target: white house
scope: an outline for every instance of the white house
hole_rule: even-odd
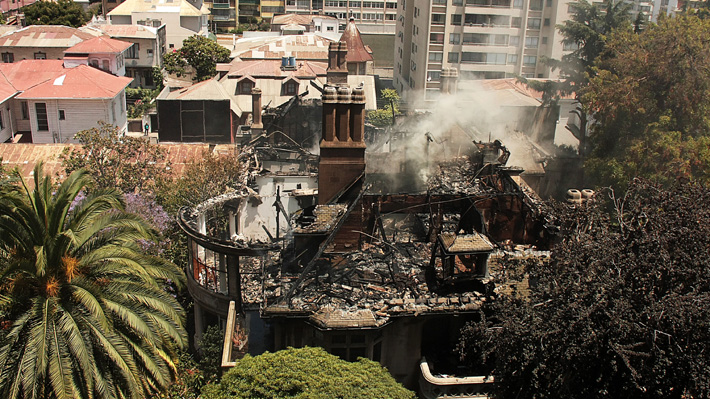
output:
[[[135,44],[124,41],[112,39],[106,36],[99,36],[80,43],[64,51],[64,67],[71,68],[78,65],[89,65],[118,76],[125,76],[125,58],[127,50]]]
[[[6,141],[19,133],[30,134],[33,143],[53,143],[76,142],[73,138],[78,131],[96,127],[99,120],[116,125],[125,131],[127,124],[125,89],[131,82],[131,78],[115,76],[90,66],[83,65],[67,68],[62,60],[24,60],[11,64],[0,64],[0,95],[5,97],[0,104],[0,112],[3,118],[3,127],[0,131],[0,141]]]

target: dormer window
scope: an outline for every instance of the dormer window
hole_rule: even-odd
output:
[[[299,83],[297,79],[293,78],[290,78],[283,83],[282,87],[282,91],[283,95],[288,96],[293,96],[298,94]]]
[[[254,79],[248,76],[244,76],[237,82],[236,93],[234,93],[238,95],[251,94],[252,90],[255,86],[255,82]]]

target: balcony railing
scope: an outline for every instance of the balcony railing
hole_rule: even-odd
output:
[[[491,389],[494,382],[493,376],[473,376],[463,377],[441,376],[434,376],[431,372],[428,364],[425,358],[422,358],[420,365],[421,374],[420,379],[420,394],[425,399],[450,398],[488,398],[488,393]]]

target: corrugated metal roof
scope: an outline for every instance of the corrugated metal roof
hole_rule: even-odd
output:
[[[334,17],[323,15],[316,15],[294,14],[287,14],[283,15],[278,15],[273,17],[271,23],[273,25],[288,25],[292,24],[305,25],[310,25],[315,17],[316,18],[329,19],[333,20],[337,19]]]
[[[297,70],[281,70],[281,60],[266,59],[264,60],[240,60],[231,62],[227,76],[234,77],[239,77],[247,75],[255,77],[295,77],[302,78],[322,76],[326,76],[327,62],[317,62],[305,60],[296,60]]]
[[[43,47],[68,48],[86,40],[92,39],[96,36],[78,29],[65,26],[43,25],[33,25],[19,30],[10,32],[0,37],[0,46],[5,47]]]
[[[101,36],[86,40],[66,50],[65,53],[121,53],[134,44],[127,42],[110,38],[106,36]]]
[[[159,12],[179,12],[180,16],[196,16],[209,15],[209,9],[203,4],[201,9],[198,9],[186,0],[178,0],[170,2],[163,0],[126,0],[108,13],[108,16],[131,16],[133,12],[148,12],[152,11]]]
[[[79,28],[83,31],[87,31],[90,30],[105,34],[113,38],[140,38],[153,39],[157,37],[157,28],[140,25],[119,25],[98,24]]]
[[[327,61],[328,57],[328,46],[332,41],[323,37],[314,35],[286,35],[288,36],[252,38],[238,40],[231,54],[231,58],[238,58],[242,60],[257,59],[276,59],[280,60],[282,56],[295,56],[298,60]]]
[[[10,64],[0,64],[0,72],[17,91],[24,91],[40,83],[56,77],[64,71],[63,60],[23,60],[18,62]]]
[[[95,68],[84,65],[80,65],[73,68],[66,68],[51,78],[28,89],[16,97],[21,99],[60,98],[86,99],[93,98],[102,98],[106,99],[113,98],[130,83],[134,79],[126,77],[118,77]],[[63,79],[58,80],[62,75]]]

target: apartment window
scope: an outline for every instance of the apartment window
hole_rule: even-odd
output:
[[[512,46],[518,46],[520,41],[520,37],[518,36],[510,36],[509,41],[509,45]]]
[[[523,65],[528,66],[535,66],[537,61],[537,57],[535,56],[524,56],[523,59]]]
[[[563,42],[563,50],[566,51],[575,51],[579,49],[579,47],[578,43],[571,43]]]
[[[415,62],[413,61],[411,61],[410,66],[411,71],[415,71],[417,67]]]
[[[518,63],[518,55],[516,54],[508,54],[507,59],[507,64],[513,65]]]
[[[546,45],[548,42],[548,37],[542,37],[542,39],[541,43],[544,45]]]
[[[29,118],[29,111],[28,102],[26,101],[22,101],[21,104],[21,111],[22,119],[24,120],[28,120]]]
[[[537,48],[539,43],[539,38],[537,37],[526,37],[525,40],[525,47],[528,48]]]
[[[65,111],[66,110],[58,110],[58,116],[59,120],[66,120]]]
[[[2,62],[5,63],[13,63],[14,61],[14,55],[13,53],[5,52],[6,53],[2,53]]]
[[[412,43],[411,46],[411,53],[416,53],[417,51],[417,45],[414,43]]]
[[[458,26],[462,25],[462,15],[458,14],[452,14],[451,17],[451,24],[454,25],[458,25]]]
[[[431,52],[433,53],[429,53],[429,62],[434,62],[439,63],[443,61],[443,53],[439,52]]]
[[[459,61],[459,53],[457,52],[449,52],[448,55],[448,62],[451,63],[458,63]]]
[[[385,20],[390,21],[395,21],[396,19],[396,14],[385,14]]]
[[[516,28],[520,28],[522,19],[519,17],[513,17],[511,21],[511,27]]]
[[[446,1],[448,0],[432,0],[432,3],[435,5],[446,5]]]
[[[428,71],[427,80],[428,81],[438,81],[440,80],[441,72],[442,71]]]
[[[405,10],[406,10],[406,0],[402,0],[402,9]]]
[[[36,120],[37,126],[37,131],[49,131],[48,124],[48,119],[47,114],[46,103],[35,103]]]
[[[575,4],[569,4],[567,8],[567,13],[569,14],[573,14],[577,12],[577,8]]]
[[[419,11],[420,11],[418,7],[415,7],[414,10],[414,17],[416,18],[418,17],[420,13]]]
[[[539,18],[529,18],[527,24],[527,29],[540,29],[541,23],[541,19]]]
[[[452,3],[452,5],[456,6],[460,6],[463,5],[463,0],[453,0]]]
[[[34,53],[34,59],[37,60],[43,60],[47,59],[46,54],[46,53],[39,51],[41,52],[38,52]]]
[[[462,62],[474,63],[494,65],[505,65],[507,60],[507,55],[499,53],[490,53],[468,52],[463,52],[461,58]]]
[[[521,9],[523,6],[523,0],[513,0],[513,8]]]
[[[390,2],[386,3],[386,8],[389,9],[396,9],[397,7],[397,3],[395,2]]]
[[[449,43],[452,44],[460,44],[461,36],[459,33],[452,33],[448,36],[450,36],[450,40]]]
[[[551,0],[546,0],[546,6],[548,7],[552,7],[553,5],[553,1]]]
[[[529,5],[529,9],[532,10],[542,10],[543,6],[543,0],[531,0]]]
[[[546,27],[550,26],[551,22],[550,18],[545,18],[544,20],[544,24],[542,24]]]
[[[443,44],[444,42],[444,33],[431,33],[430,36],[430,43],[437,44]]]
[[[131,59],[138,59],[139,57],[139,43],[135,43],[127,50],[126,54],[126,58]]]

